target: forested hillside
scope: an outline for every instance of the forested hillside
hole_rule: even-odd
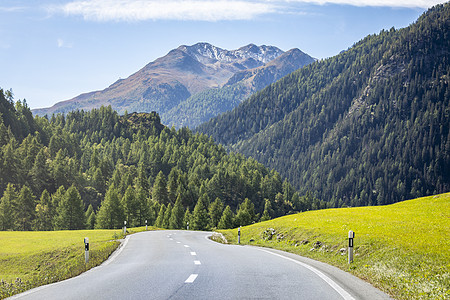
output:
[[[232,111],[217,117],[198,127],[198,131],[213,136],[215,140],[278,171],[289,179],[301,193],[312,192],[316,197],[330,202],[332,206],[353,205],[386,204],[430,194],[450,191],[450,94],[449,90],[450,50],[450,3],[436,6],[425,13],[413,24],[405,29],[384,31],[367,37],[346,51],[334,57],[314,63],[291,74],[261,91]]]
[[[49,119],[37,115],[34,119],[26,102],[13,101],[12,92],[0,91],[0,230],[39,230],[97,228],[119,228],[126,219],[129,226],[141,226],[148,220],[148,224],[168,228],[184,228],[189,221],[191,229],[228,228],[268,219],[293,211],[324,207],[324,203],[307,196],[301,198],[287,181],[283,181],[277,172],[269,170],[253,159],[246,159],[240,154],[229,154],[205,135],[192,133],[187,129],[175,130],[162,126],[158,114],[133,114],[120,116],[108,106],[87,112],[76,111],[63,115],[54,115]]]

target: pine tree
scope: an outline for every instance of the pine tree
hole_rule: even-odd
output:
[[[218,228],[221,229],[228,229],[233,228],[233,214],[231,209],[230,206],[227,205],[227,206],[223,212],[222,216],[218,224]]]
[[[36,230],[41,231],[45,231],[52,230],[53,228],[51,210],[51,198],[49,192],[46,190],[44,190],[40,198],[39,202],[36,206],[36,217],[33,228]]]
[[[14,205],[17,201],[17,195],[15,190],[13,184],[9,183],[8,184],[5,191],[0,201],[0,230],[9,230],[14,228]]]
[[[54,229],[56,230],[60,230],[63,226],[63,220],[60,219],[58,213],[60,205],[63,201],[64,196],[66,191],[64,187],[65,186],[60,186],[56,192],[52,195],[51,199],[52,203],[51,208],[52,224]]]
[[[172,212],[173,206],[171,203],[169,203],[164,214],[163,225],[162,227],[165,228],[169,228],[170,220]]]
[[[207,198],[207,194],[203,194],[199,199],[194,209],[192,217],[192,229],[195,230],[207,230],[209,221],[207,208],[205,203]]]
[[[274,213],[272,209],[270,200],[266,199],[265,200],[265,204],[263,214],[260,220],[261,222],[264,221],[270,220],[272,218],[273,214]]]
[[[35,195],[41,195],[44,190],[49,188],[50,182],[50,170],[47,161],[47,157],[46,153],[45,148],[41,148],[35,159],[34,165],[30,171],[32,182],[33,191]]]
[[[58,224],[62,227],[59,229],[68,230],[85,229],[86,221],[83,202],[79,193],[76,187],[73,184],[66,192],[58,208],[57,212],[59,221]]]
[[[125,219],[127,222],[128,227],[132,227],[136,225],[136,215],[138,212],[139,208],[139,204],[137,201],[134,188],[132,186],[128,186],[123,197],[122,198],[122,205],[124,209],[125,215]]]
[[[162,171],[160,171],[157,176],[154,183],[152,191],[152,198],[153,200],[158,202],[161,204],[167,205],[169,201],[168,196],[166,179]]]
[[[223,212],[223,205],[222,201],[218,198],[216,198],[214,202],[210,204],[209,209],[210,226],[211,228],[215,228],[217,227]]]
[[[109,188],[99,210],[97,215],[96,220],[95,228],[100,229],[114,229],[121,228],[125,219],[125,215],[120,199],[119,195],[116,190],[113,183]]]
[[[155,226],[159,228],[163,228],[164,223],[164,219],[166,210],[166,206],[163,204],[162,204],[158,213],[158,215],[155,222]]]
[[[182,229],[183,227],[183,221],[184,215],[185,213],[182,205],[181,196],[178,196],[174,206],[172,210],[171,216],[169,222],[169,228],[172,229]]]
[[[246,198],[243,203],[240,204],[238,211],[237,211],[235,220],[236,222],[236,226],[244,226],[252,224],[255,218],[254,205],[248,198]]]
[[[22,231],[28,231],[32,229],[32,224],[35,217],[35,199],[33,194],[31,190],[28,186],[24,185],[21,190],[17,198],[17,202],[14,206],[14,210],[15,228]]]
[[[89,204],[88,208],[85,213],[86,223],[86,229],[94,229],[95,225],[95,213],[92,204]]]

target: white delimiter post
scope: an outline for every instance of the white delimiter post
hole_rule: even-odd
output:
[[[86,236],[86,238],[84,238],[85,248],[85,263],[87,264],[89,260],[89,240]]]
[[[355,234],[352,230],[350,230],[348,235],[349,239],[348,257],[348,262],[349,264],[353,262],[353,241]]]
[[[145,220],[145,224],[146,228],[145,230],[147,231],[148,229],[147,220]]]
[[[124,221],[124,235],[126,235],[126,225],[127,221]]]

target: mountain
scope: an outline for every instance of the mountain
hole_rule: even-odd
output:
[[[450,53],[449,23],[450,3],[434,7],[422,15],[414,24],[399,30],[392,29],[368,36],[349,49],[334,57],[313,63],[285,77],[254,95],[230,112],[221,115],[198,127],[197,131],[210,135],[216,140],[231,149],[253,157],[262,163],[277,170],[298,188],[301,194],[310,193],[336,206],[349,205],[386,204],[430,194],[450,191],[450,93],[449,89]]]
[[[298,49],[292,49],[261,66],[236,72],[222,87],[209,89],[191,96],[186,100],[161,115],[163,122],[169,126],[194,128],[200,124],[209,120],[209,119],[232,109],[252,94],[260,90],[286,75],[316,60]]]
[[[75,109],[81,109],[88,110],[110,105],[121,114],[126,111],[133,112],[145,112],[158,111],[163,117],[163,123],[183,123],[178,121],[176,115],[169,114],[170,120],[164,117],[172,109],[184,102],[192,96],[213,88],[219,88],[226,84],[235,74],[239,72],[264,66],[285,53],[281,50],[272,46],[258,46],[251,44],[232,51],[222,49],[206,43],[198,43],[192,46],[183,45],[171,51],[166,55],[153,61],[137,72],[125,79],[120,79],[104,90],[82,94],[72,99],[58,103],[49,108],[37,109],[33,110],[33,114],[42,115],[56,113],[65,113]],[[264,76],[269,77],[279,77],[286,74],[287,70],[294,70],[293,66],[299,65],[296,61],[292,61],[289,69],[287,61],[278,67],[274,66],[266,70],[274,70],[276,74]],[[263,81],[259,81],[258,86],[262,85]],[[293,55],[288,59],[294,59]]]

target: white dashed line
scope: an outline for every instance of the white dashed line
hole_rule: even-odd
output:
[[[188,245],[184,245],[184,247],[189,248],[189,246]]]
[[[182,243],[178,241],[175,243],[180,244]]]
[[[193,256],[196,256],[196,252],[191,252],[189,253]]]
[[[196,265],[201,265],[201,262],[197,260],[195,260],[194,263]]]
[[[185,282],[186,283],[193,283],[197,277],[199,275],[197,274],[191,274]]]

